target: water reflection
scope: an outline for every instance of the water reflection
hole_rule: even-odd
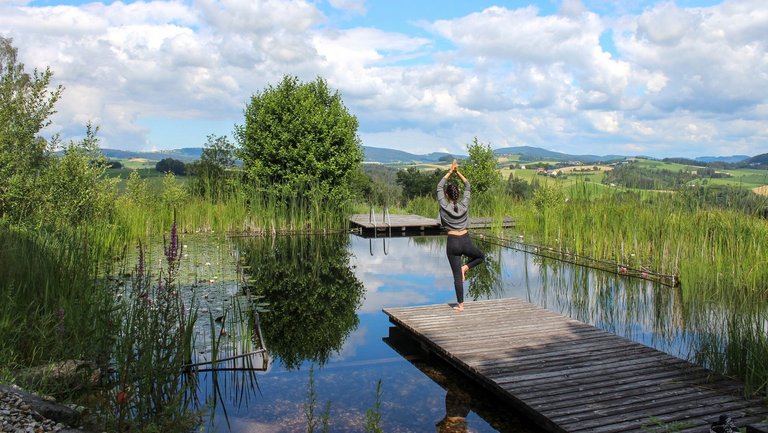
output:
[[[271,353],[279,357],[285,369],[295,369],[307,360],[322,365],[326,363],[332,354],[340,351],[346,338],[360,324],[355,310],[360,306],[365,286],[357,278],[349,265],[348,236],[302,236],[298,237],[276,237],[267,241],[259,239],[244,242],[240,247],[245,263],[244,270],[251,291],[265,303],[269,313],[261,315],[261,326]]]
[[[683,346],[682,317],[682,304],[680,300],[680,289],[662,285],[646,280],[622,276],[524,252],[506,250],[501,252],[505,266],[502,270],[502,278],[507,289],[506,296],[514,296],[599,328],[665,351],[677,356],[685,357],[686,351]],[[516,278],[512,273],[522,267],[525,275],[524,279]],[[523,263],[506,266],[516,255]],[[517,279],[526,289],[510,286]]]
[[[446,394],[445,401],[446,414],[436,425],[438,433],[464,433],[468,431],[468,427],[466,418],[469,414],[471,397],[466,392],[458,392],[452,389],[448,389]]]
[[[445,254],[445,236],[369,240],[355,236],[247,238],[222,247],[231,253],[215,252],[243,264],[246,287],[269,310],[246,323],[257,321],[270,356],[269,371],[250,374],[200,374],[201,401],[209,401],[211,395],[220,395],[214,413],[220,414],[209,430],[243,432],[260,431],[283,432],[307,430],[304,417],[308,379],[306,366],[314,363],[319,402],[331,401],[332,431],[361,431],[366,411],[372,407],[377,380],[383,380],[382,415],[386,431],[418,432],[433,431],[535,431],[492,400],[467,391],[472,384],[439,369],[436,361],[426,358],[415,359],[381,342],[388,333],[389,324],[381,308],[455,302],[451,273]],[[694,304],[684,298],[683,290],[570,264],[520,251],[508,249],[477,240],[476,244],[486,255],[486,261],[470,273],[466,287],[468,301],[516,297],[683,358],[695,355],[710,363],[726,350],[736,351],[766,328],[765,316],[739,315],[705,304]],[[189,272],[202,307],[219,316],[229,308],[224,299],[244,296],[242,284],[233,281],[221,283],[226,270],[214,270],[217,261],[197,258]],[[766,307],[755,307],[757,315]]]
[[[458,433],[482,431],[486,424],[495,431],[513,433],[539,433],[543,431],[522,415],[500,402],[497,397],[443,361],[424,351],[421,346],[397,327],[391,327],[384,341],[427,377],[443,389],[443,397],[439,403],[441,407],[440,416],[434,423],[434,431],[438,433]]]

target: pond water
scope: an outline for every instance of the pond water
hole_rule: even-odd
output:
[[[233,309],[247,311],[256,323],[249,328],[260,338],[251,350],[262,344],[268,351],[258,354],[246,370],[197,373],[198,398],[204,413],[204,431],[261,432],[286,432],[307,431],[307,406],[314,406],[313,419],[319,419],[329,403],[330,432],[365,432],[366,412],[375,407],[380,382],[379,411],[384,432],[492,432],[497,431],[538,432],[530,422],[487,398],[485,393],[436,360],[419,355],[406,344],[388,340],[391,326],[381,308],[456,302],[445,252],[445,236],[366,239],[355,235],[227,239],[190,236],[182,239],[188,254],[182,266],[187,293],[194,293],[200,304],[198,327],[198,360],[206,360],[215,342],[244,350],[236,329],[212,339],[222,324],[211,320]],[[690,339],[679,328],[680,309],[676,289],[544,258],[521,251],[489,244],[476,238],[476,243],[487,255],[487,261],[468,276],[466,300],[516,297],[684,358],[688,355]],[[464,425],[446,426],[441,420],[458,406],[469,412]],[[251,295],[233,307],[231,300],[244,293]],[[252,302],[261,303],[261,312],[253,314]]]

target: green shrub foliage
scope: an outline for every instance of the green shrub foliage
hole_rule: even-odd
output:
[[[235,147],[226,136],[216,136],[212,134],[207,137],[207,142],[202,152],[200,160],[188,164],[189,172],[191,178],[188,185],[191,193],[197,196],[220,200],[226,199],[229,192],[233,189],[235,178],[232,170],[235,166],[234,153]]]
[[[496,168],[497,163],[496,156],[493,152],[489,144],[481,144],[475,136],[473,143],[468,146],[469,158],[460,164],[460,169],[472,184],[472,191],[481,194],[492,189],[496,186],[501,183],[501,178]]]
[[[171,158],[164,158],[156,163],[155,170],[164,173],[170,172],[178,176],[182,176],[186,174],[186,166],[182,161]]]
[[[245,124],[236,128],[236,137],[240,147],[236,155],[243,161],[246,180],[253,186],[270,190],[284,197],[307,196],[314,199],[344,202],[350,198],[350,184],[362,161],[363,153],[357,133],[358,123],[356,117],[350,114],[344,105],[338,92],[332,92],[322,77],[303,84],[296,77],[285,76],[276,87],[270,86],[253,96],[245,111]]]
[[[38,136],[39,132],[50,123],[49,117],[54,113],[54,106],[62,91],[61,86],[49,91],[52,72],[48,69],[42,72],[34,71],[31,75],[25,72],[23,63],[17,63],[17,50],[12,45],[12,39],[0,37],[0,217],[16,222],[26,219],[33,210],[41,186],[40,171],[45,169],[53,146],[45,140]]]

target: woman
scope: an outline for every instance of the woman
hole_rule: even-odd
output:
[[[469,220],[468,215],[471,188],[469,181],[458,171],[458,162],[454,160],[448,172],[440,181],[437,186],[437,198],[440,206],[439,213],[441,223],[447,230],[448,235],[446,252],[453,275],[457,301],[457,306],[453,308],[460,312],[464,310],[464,296],[463,284],[467,271],[482,263],[485,255],[472,243],[467,230]],[[446,182],[455,172],[464,183],[464,193],[460,202],[458,186],[452,183],[445,187]],[[462,256],[467,256],[470,261],[466,264],[462,265]]]

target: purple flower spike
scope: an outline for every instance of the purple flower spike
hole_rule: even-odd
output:
[[[58,310],[58,319],[57,330],[60,336],[63,336],[65,329],[64,325],[65,311],[63,307]]]
[[[178,239],[178,233],[177,226],[175,220],[174,221],[171,228],[170,239],[170,243],[164,246],[164,252],[170,269],[174,269],[177,264],[180,257],[180,249]]]
[[[140,242],[137,248],[138,252],[137,276],[138,281],[143,280],[145,271],[145,258],[143,249]]]

